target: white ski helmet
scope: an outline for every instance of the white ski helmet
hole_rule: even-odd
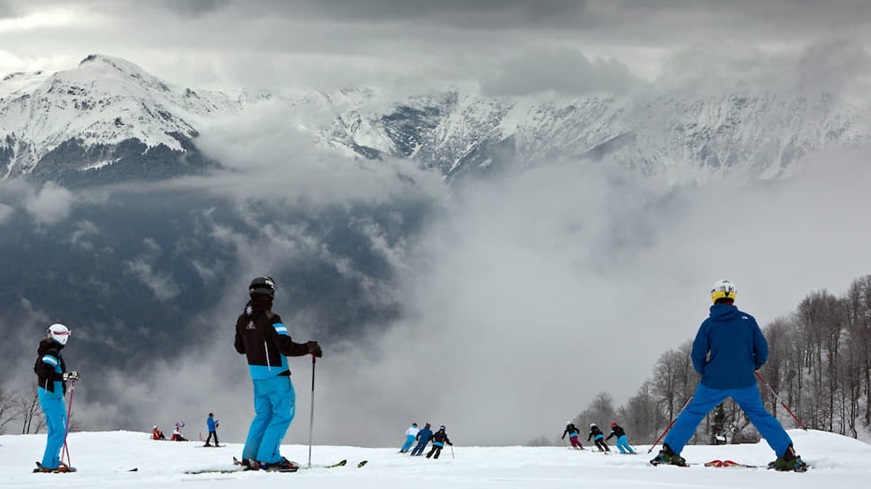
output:
[[[712,285],[711,292],[711,298],[713,303],[716,303],[718,299],[728,299],[735,300],[737,293],[737,288],[730,280],[719,280]]]
[[[591,423],[590,427],[593,428],[591,427],[595,427],[597,426],[596,423]]]
[[[61,345],[65,345],[67,342],[71,333],[69,329],[64,325],[59,323],[55,323],[48,327],[46,332],[47,336]]]

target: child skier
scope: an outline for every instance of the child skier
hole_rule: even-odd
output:
[[[182,436],[181,430],[184,426],[184,422],[179,422],[181,423],[176,423],[171,437],[171,441],[189,441]]]
[[[600,452],[610,452],[608,445],[604,440],[604,436],[602,432],[594,422],[590,426],[590,430],[588,436],[588,442],[592,438]]]
[[[40,341],[38,348],[38,356],[33,369],[38,378],[38,394],[39,402],[44,414],[47,430],[46,446],[42,460],[33,472],[69,472],[75,470],[60,461],[60,452],[65,442],[68,426],[64,398],[66,391],[66,382],[78,380],[79,376],[77,371],[66,372],[65,364],[60,352],[66,345],[71,333],[65,325],[57,323],[51,325],[46,332],[47,336]]]
[[[400,453],[406,453],[410,449],[416,438],[419,431],[420,431],[416,422],[415,422],[405,431],[406,439],[399,452]]]
[[[433,434],[430,428],[430,423],[426,423],[424,428],[420,430],[416,436],[417,444],[412,451],[410,455],[413,456],[420,456],[424,450]]]
[[[564,432],[561,439],[565,439],[565,436],[568,435],[572,447],[578,449],[582,450],[584,449],[578,435],[579,435],[579,431],[571,421],[568,421]]]
[[[622,454],[630,453],[634,454],[636,453],[628,443],[627,437],[623,428],[619,426],[616,422],[612,422],[610,426],[611,426],[611,431],[609,435],[605,439],[605,441],[609,440],[612,437],[617,437],[616,446]]]
[[[443,424],[439,429],[433,436],[433,446],[429,453],[425,456],[428,458],[433,457],[434,459],[438,459],[441,451],[445,443],[452,446],[452,442],[448,438],[446,434],[446,429]]]

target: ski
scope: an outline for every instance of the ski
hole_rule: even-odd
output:
[[[728,468],[734,468],[732,467],[743,468],[760,468],[760,466],[741,463],[730,460],[722,460],[717,459],[704,463],[704,467]]]
[[[368,462],[367,460],[363,460],[357,464],[357,468],[360,468],[367,464]]]

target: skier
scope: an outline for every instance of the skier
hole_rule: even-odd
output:
[[[400,453],[406,453],[411,447],[415,440],[419,430],[417,423],[413,422],[411,426],[405,431],[406,439],[399,452]]]
[[[628,440],[624,429],[615,422],[611,422],[611,433],[604,439],[606,441],[613,437],[617,437],[616,446],[623,455],[629,453],[636,454],[635,450],[628,444]]]
[[[575,426],[572,421],[568,421],[565,429],[561,439],[565,439],[565,436],[568,435],[572,447],[578,449],[582,450],[584,449],[578,435],[579,435],[579,430]]]
[[[591,423],[588,438],[588,442],[592,438],[599,451],[604,452],[610,452],[609,446],[604,440],[604,436],[602,431],[598,427],[595,423]]]
[[[183,422],[176,423],[170,441],[178,441],[183,442],[188,440],[182,435],[181,430],[184,426]]]
[[[271,310],[275,293],[275,281],[269,276],[253,278],[249,286],[249,299],[244,311],[237,319],[234,345],[238,353],[246,355],[250,375],[253,381],[255,416],[251,423],[243,451],[242,463],[250,469],[281,470],[296,470],[296,466],[281,455],[280,445],[295,415],[295,393],[286,356],[302,356],[310,354],[322,358],[323,352],[317,341],[294,343],[280,317]]]
[[[38,378],[38,395],[40,406],[44,414],[47,430],[46,446],[42,460],[35,472],[69,472],[75,470],[60,461],[60,452],[65,443],[68,425],[64,399],[66,391],[66,381],[78,381],[79,375],[77,371],[66,372],[66,365],[60,353],[67,343],[71,332],[64,324],[54,323],[47,329],[46,336],[39,342],[34,370]]]
[[[161,431],[157,425],[154,425],[153,428],[152,435],[152,439],[155,440],[164,440],[166,439],[163,432]]]
[[[213,446],[209,443],[213,437],[215,441],[215,447],[218,447],[219,445],[216,429],[219,425],[218,420],[214,419],[214,414],[210,412],[206,421],[208,432],[208,436],[204,446],[207,447]]]
[[[686,443],[693,435],[702,418],[725,399],[731,397],[742,409],[778,457],[768,467],[783,471],[806,471],[807,466],[796,453],[791,439],[777,419],[767,412],[761,400],[754,373],[765,364],[768,358],[768,345],[755,319],[751,315],[741,311],[733,304],[738,290],[733,283],[727,280],[721,280],[714,283],[711,289],[712,304],[709,316],[701,325],[693,342],[691,354],[694,369],[701,374],[701,379],[689,403],[678,416],[665,439],[661,452],[650,462],[655,465],[661,464],[686,465],[686,460],[680,454]]]
[[[446,429],[443,424],[439,429],[433,436],[433,446],[431,450],[427,453],[426,457],[427,459],[431,458],[438,459],[444,444],[452,445],[452,443],[449,439],[446,433]]]
[[[424,450],[433,434],[430,428],[430,423],[426,423],[424,428],[420,430],[416,436],[417,444],[411,452],[410,456],[420,456]]]

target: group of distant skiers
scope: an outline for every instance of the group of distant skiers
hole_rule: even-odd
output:
[[[214,413],[209,413],[206,419],[206,424],[208,432],[209,433],[204,445],[205,447],[220,446],[218,440],[216,430],[220,423],[214,417]],[[170,441],[188,441],[182,434],[181,430],[185,427],[185,422],[176,422]],[[167,440],[162,430],[159,429],[158,425],[154,425],[152,432],[152,440]],[[216,443],[212,446],[210,442],[213,438]]]
[[[429,442],[432,441],[432,449],[426,454],[426,458],[431,458],[438,459],[441,452],[445,444],[453,446],[447,435],[445,426],[441,425],[437,431],[433,433],[430,423],[425,423],[424,428],[420,429],[415,421],[405,432],[406,440],[400,449],[399,453],[407,453],[411,449],[410,456],[418,456],[422,455],[424,450]]]
[[[611,433],[606,438],[596,423],[591,423],[587,439],[588,442],[592,439],[600,452],[611,452],[606,440],[616,437],[616,446],[621,453],[626,454],[636,454],[635,450],[628,444],[627,436],[624,429],[615,422],[611,422]],[[578,449],[583,450],[584,448],[579,438],[580,432],[572,421],[568,421],[561,440],[568,436],[572,447]]]

